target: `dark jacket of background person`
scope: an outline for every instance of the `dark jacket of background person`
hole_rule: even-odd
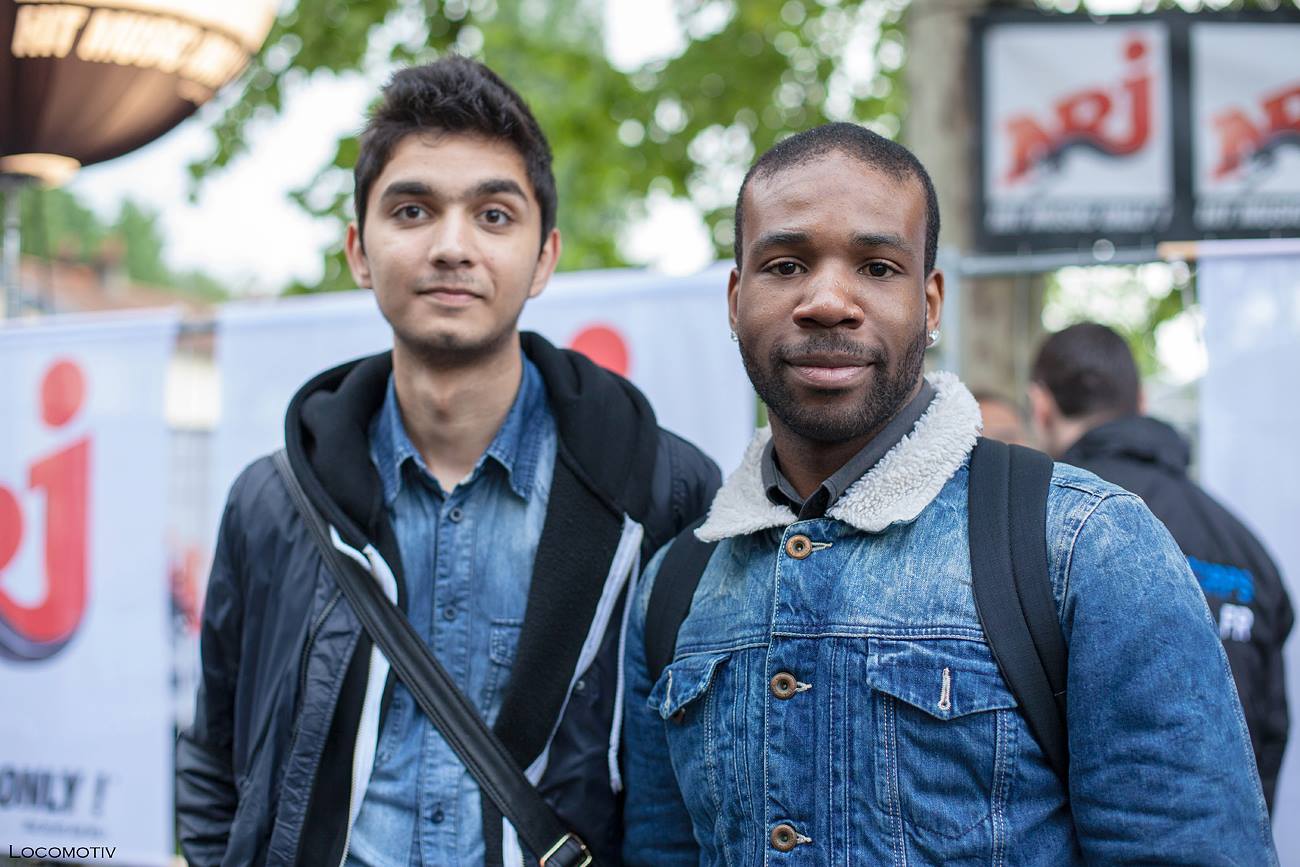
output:
[[[331,575],[268,457],[254,463],[234,482],[222,522],[202,622],[203,670],[194,723],[179,739],[177,805],[182,852],[191,865],[337,865],[344,856],[351,798],[363,797],[365,781],[353,784],[353,763],[368,685],[371,644]],[[556,467],[542,539],[554,523],[566,550],[538,548],[523,631],[496,729],[523,767],[549,749],[539,788],[565,822],[585,839],[602,864],[617,863],[620,823],[616,756],[610,745],[618,682],[618,647],[625,590],[610,610],[586,620],[584,604],[611,597],[612,565],[634,522],[642,527],[641,562],[703,512],[720,483],[718,468],[692,445],[658,427],[647,401],[630,383],[533,335],[523,334],[523,348],[543,377],[558,433]],[[368,448],[367,426],[383,400],[391,368],[390,352],[328,370],[308,383],[291,402],[286,424],[287,449],[296,472],[314,503],[347,544],[383,560],[402,588],[401,561]],[[566,632],[599,644],[594,663],[571,679],[552,650]],[[560,709],[558,720],[541,712],[547,706]],[[382,693],[385,707],[391,693],[392,675]]]
[[[1098,426],[1082,436],[1062,457],[1063,462],[1074,464],[1139,495],[1167,527],[1190,562],[1216,620],[1245,713],[1264,790],[1270,811],[1287,738],[1288,714],[1281,651],[1293,623],[1293,610],[1276,566],[1253,533],[1187,476],[1190,452],[1187,442],[1168,425],[1149,417],[1127,416]]]

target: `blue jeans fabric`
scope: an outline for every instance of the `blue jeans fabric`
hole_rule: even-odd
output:
[[[918,517],[871,534],[827,517],[725,539],[710,560],[679,636],[674,662],[651,684],[644,653],[645,611],[663,552],[651,562],[634,602],[626,646],[626,865],[1044,865],[1151,863],[1266,865],[1277,861],[1241,708],[1206,603],[1179,549],[1138,498],[1075,468],[1057,465],[1049,497],[1047,528],[1049,570],[1069,651],[1068,711],[1071,764],[1069,792],[1064,791],[1003,682],[982,634],[971,591],[967,529],[968,467],[962,466]],[[797,533],[823,544],[801,561],[787,554],[784,542]],[[796,844],[783,852],[772,832],[788,824]],[[792,691],[772,681],[787,672],[797,684]]]

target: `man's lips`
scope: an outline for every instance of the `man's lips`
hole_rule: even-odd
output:
[[[471,303],[480,296],[468,288],[453,286],[436,286],[418,290],[415,294],[440,303],[453,306],[461,306]]]
[[[796,356],[785,361],[798,378],[815,387],[826,388],[842,388],[855,384],[863,378],[871,363],[856,357],[836,355]]]

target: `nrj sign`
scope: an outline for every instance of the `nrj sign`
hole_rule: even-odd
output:
[[[1055,99],[1046,115],[1016,114],[1004,121],[1011,155],[1005,181],[1009,185],[1024,181],[1036,170],[1060,171],[1064,156],[1074,150],[1087,149],[1107,157],[1122,158],[1140,151],[1149,142],[1152,126],[1152,76],[1146,61],[1151,48],[1141,37],[1133,36],[1123,47],[1125,69],[1120,81],[1072,90]]]
[[[66,646],[83,620],[87,597],[88,497],[91,448],[90,436],[73,437],[49,454],[38,456],[27,466],[26,479],[0,479],[0,580],[25,545],[39,545],[44,593],[32,603],[16,598],[0,584],[0,656],[21,661],[45,660]],[[42,377],[39,395],[41,420],[48,428],[59,431],[74,421],[86,401],[88,384],[82,369],[74,360],[60,359],[51,364]],[[40,539],[33,536],[32,502],[43,502],[43,532]],[[19,496],[20,490],[35,496]]]

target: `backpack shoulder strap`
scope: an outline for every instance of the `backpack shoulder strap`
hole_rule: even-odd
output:
[[[662,562],[650,595],[645,626],[645,645],[647,669],[652,684],[656,681],[673,658],[679,630],[689,612],[695,591],[717,544],[703,542],[695,537],[694,531],[703,524],[705,517],[701,517],[682,530],[673,540]]]
[[[1048,760],[1068,788],[1068,741],[1065,710],[1067,654],[1050,581],[1045,537],[1047,499],[1052,473],[1052,459],[1037,451],[980,438],[970,461],[969,506],[969,531],[973,592],[978,615],[997,665]]]

